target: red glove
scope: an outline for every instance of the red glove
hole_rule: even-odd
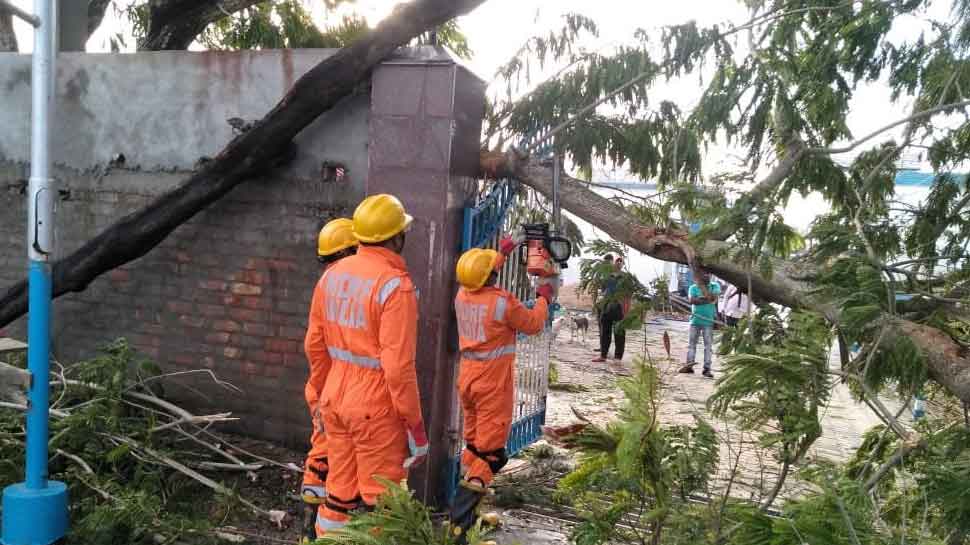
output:
[[[554,292],[553,288],[551,284],[545,283],[537,287],[536,292],[539,297],[543,297],[547,303],[552,303],[554,298]]]
[[[507,256],[513,252],[516,246],[515,242],[510,235],[506,234],[500,240],[498,245],[499,247],[499,252],[504,255]]]
[[[424,462],[428,454],[429,446],[423,422],[419,422],[416,426],[408,429],[407,433],[410,456],[404,461],[403,466],[406,469],[419,465]]]

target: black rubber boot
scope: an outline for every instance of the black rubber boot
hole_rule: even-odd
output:
[[[455,499],[450,511],[450,518],[452,529],[456,534],[460,528],[460,533],[457,537],[456,543],[459,545],[467,545],[467,531],[474,526],[477,519],[477,508],[485,494],[483,491],[473,490],[464,486],[459,486],[456,494]]]
[[[314,542],[317,538],[316,533],[316,519],[318,506],[313,504],[305,503],[304,506],[304,519],[301,540],[302,545]]]

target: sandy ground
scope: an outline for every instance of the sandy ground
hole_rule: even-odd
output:
[[[663,424],[692,423],[695,417],[705,418],[717,429],[721,443],[721,461],[713,488],[724,487],[737,460],[738,472],[733,484],[732,495],[757,499],[761,497],[766,483],[773,483],[779,469],[770,453],[759,448],[753,436],[741,433],[730,423],[711,418],[704,406],[716,383],[698,374],[684,375],[676,373],[686,356],[688,326],[686,322],[668,319],[654,319],[643,330],[628,332],[626,352],[622,362],[596,363],[590,361],[598,354],[598,331],[594,322],[585,339],[572,335],[568,327],[562,328],[553,344],[553,360],[558,372],[558,383],[583,387],[575,392],[550,389],[547,401],[547,426],[561,426],[576,423],[574,409],[597,424],[605,424],[614,419],[624,400],[616,379],[630,374],[636,356],[648,357],[661,370],[662,397],[659,409]],[[265,521],[255,520],[241,510],[223,524],[237,527],[252,543],[296,543],[301,515],[296,497],[301,475],[276,467],[260,471],[255,482],[240,475],[232,485],[245,497],[270,508],[286,509],[292,517],[285,527],[279,528]],[[858,445],[864,432],[879,421],[866,406],[854,402],[846,388],[840,385],[836,389],[823,417],[823,436],[813,448],[812,455],[843,461]],[[570,526],[560,515],[528,507],[500,510],[504,523],[491,537],[503,545],[536,545],[567,544]],[[265,457],[285,463],[302,464],[302,453],[232,436],[232,442]],[[514,459],[502,474],[509,474],[528,469],[528,462]],[[797,495],[804,485],[790,478],[782,496]],[[671,338],[671,358],[666,357],[661,338],[665,330]],[[884,400],[892,411],[899,404]],[[718,373],[719,363],[715,354],[714,373]]]
[[[585,391],[577,392],[550,390],[547,402],[547,425],[556,427],[576,423],[573,409],[598,424],[605,424],[615,418],[624,398],[617,385],[617,378],[630,374],[636,356],[648,357],[660,369],[662,384],[662,397],[659,409],[663,424],[690,424],[697,416],[706,419],[718,432],[721,444],[721,461],[712,487],[722,490],[737,462],[738,472],[732,488],[732,496],[757,499],[762,497],[766,488],[775,482],[779,468],[771,453],[760,448],[754,436],[739,431],[732,423],[712,418],[706,410],[706,399],[713,393],[715,381],[698,374],[688,375],[676,373],[686,358],[688,331],[687,322],[655,318],[643,330],[628,332],[626,352],[621,363],[592,363],[598,352],[598,330],[593,323],[584,342],[564,326],[554,344],[554,359],[561,384],[581,385]],[[881,421],[864,404],[856,403],[845,386],[838,385],[823,416],[823,435],[813,447],[811,455],[836,461],[845,460],[860,443],[863,433]],[[504,525],[494,535],[499,544],[568,544],[569,526],[556,517],[542,516],[527,508],[501,511]],[[789,478],[781,496],[797,496],[806,485]],[[668,332],[671,342],[671,358],[667,357],[662,345],[663,331]],[[899,406],[898,402],[883,400],[894,412]],[[713,367],[716,376],[720,364],[715,353]],[[702,361],[702,349],[699,345],[697,359]],[[832,365],[838,367],[838,361],[833,353]]]

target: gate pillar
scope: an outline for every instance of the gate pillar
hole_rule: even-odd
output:
[[[448,469],[449,448],[455,431],[451,429],[452,393],[455,387],[457,358],[457,331],[453,316],[453,299],[457,290],[454,268],[460,253],[464,206],[473,200],[477,184],[481,126],[484,109],[485,83],[463,66],[443,47],[424,46],[403,49],[376,69],[372,78],[371,105],[369,125],[369,161],[366,194],[389,193],[398,196],[414,219],[404,253],[411,276],[420,293],[417,356],[418,380],[430,447],[429,461],[412,471],[410,485],[419,498],[430,504],[442,506],[445,500],[442,477]]]

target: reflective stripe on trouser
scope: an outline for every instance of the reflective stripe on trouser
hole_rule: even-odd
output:
[[[396,483],[407,477],[403,464],[409,453],[405,425],[395,411],[386,407],[371,407],[364,405],[339,414],[329,407],[322,409],[327,432],[329,468],[327,486],[330,497],[350,498],[359,494],[367,505],[375,505],[379,497],[386,489],[375,479],[375,475]]]
[[[459,373],[458,388],[464,416],[464,438],[466,442],[473,445],[481,452],[493,451],[503,448],[507,444],[514,408],[513,366],[511,361],[497,362],[492,361],[484,362],[466,360],[462,361]],[[465,470],[465,479],[478,478],[487,486],[492,482],[495,475],[487,462],[466,449],[462,454],[461,462]]]
[[[350,519],[349,515],[344,513],[339,513],[326,510],[325,506],[321,505],[318,510],[315,527],[318,539],[329,531],[331,532],[337,530],[346,526]]]
[[[328,458],[327,439],[326,434],[319,431],[316,426],[311,437],[311,448],[306,459],[302,487],[302,495],[305,502],[315,504],[321,503],[326,496],[326,482],[329,469]]]
[[[490,361],[504,356],[516,354],[516,344],[500,346],[492,350],[476,351],[466,350],[461,352],[461,358],[476,361]]]
[[[346,526],[350,519],[350,512],[360,505],[361,499],[359,495],[349,499],[342,499],[334,495],[330,495],[322,506],[318,507],[316,529],[318,538],[328,531],[332,531]]]

